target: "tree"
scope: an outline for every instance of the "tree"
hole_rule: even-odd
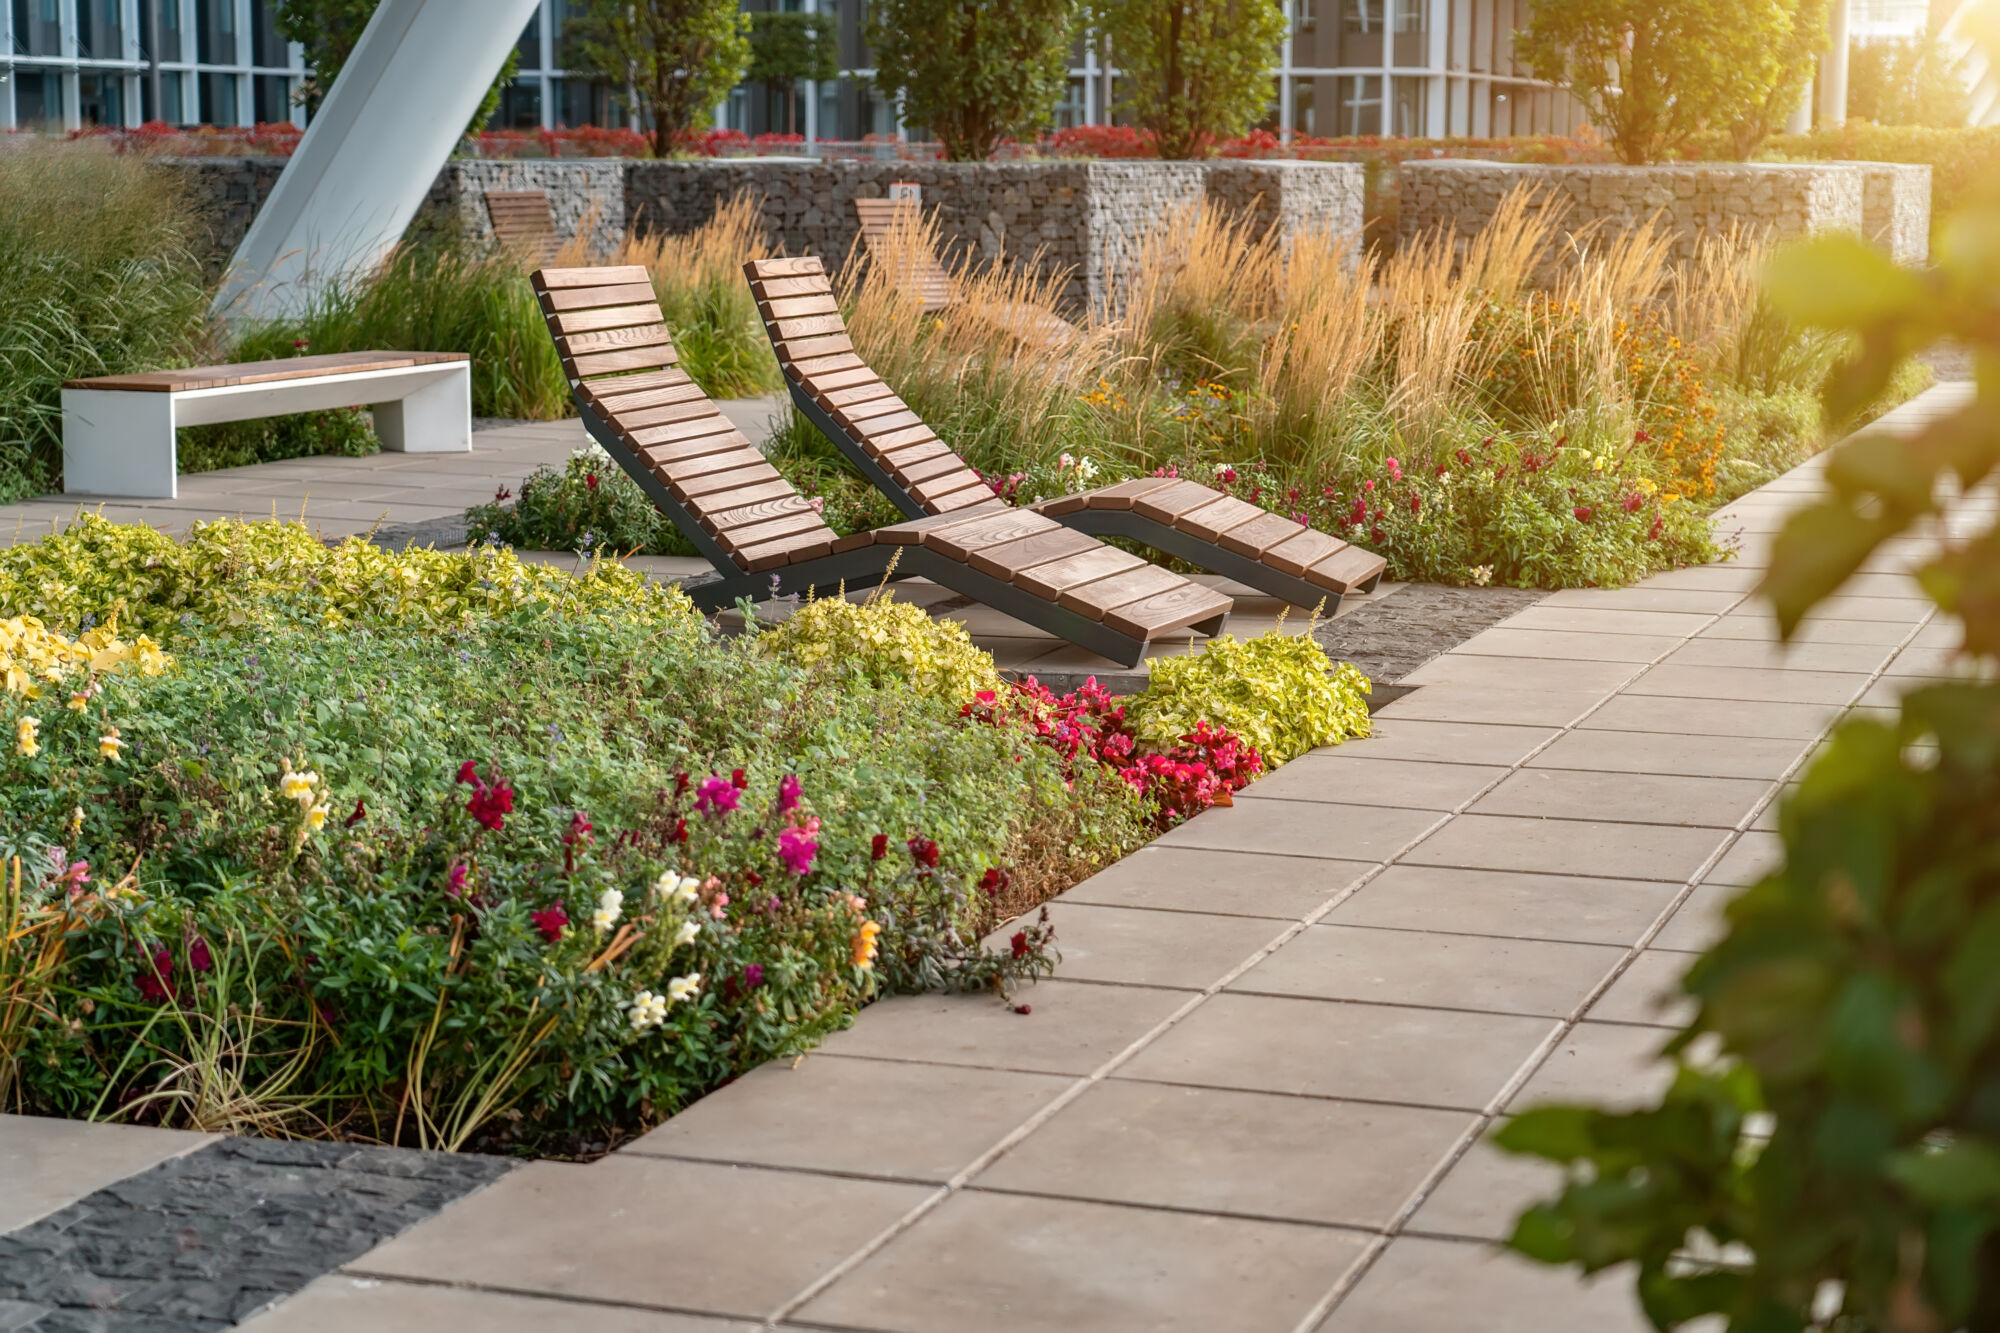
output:
[[[1636,1260],[1640,1300],[1661,1330],[1719,1313],[1732,1331],[1919,1333],[2000,1329],[2000,682],[2000,525],[1976,497],[1954,523],[1931,527],[1938,546],[1914,572],[1923,591],[1961,630],[1957,680],[1910,689],[1891,720],[1860,716],[1842,723],[1779,811],[1785,863],[1727,907],[1727,934],[1694,964],[1682,986],[1699,1004],[1671,1050],[1718,1048],[1715,1058],[1684,1066],[1660,1103],[1620,1112],[1577,1106],[1529,1110],[1501,1131],[1500,1143],[1571,1167],[1562,1195],[1521,1215],[1512,1244],[1536,1258],[1596,1271]],[[1766,276],[1769,297],[1788,317],[1842,334],[1855,350],[1826,382],[1827,419],[1840,424],[1880,394],[1903,359],[1928,346],[1957,343],[1974,354],[1974,397],[1907,437],[1861,433],[1831,454],[1821,497],[1791,517],[1777,539],[1763,588],[1788,639],[1808,612],[1888,548],[1900,567],[1914,557],[1904,539],[1938,520],[1942,497],[1980,493],[2000,472],[2000,180],[1985,181],[1984,198],[1947,221],[1931,269],[1907,271],[1853,237],[1821,237],[1779,253]],[[2000,59],[2000,6],[1991,6],[1985,45]]]
[[[839,76],[838,34],[831,14],[798,12],[758,12],[750,15],[751,58],[746,77],[751,81],[783,89],[786,99],[786,133],[796,133],[796,85],[800,80],[827,81]]]
[[[1848,117],[1884,125],[1911,125],[1941,128],[1963,128],[1969,121],[1970,108],[1966,88],[1953,67],[1952,55],[1934,35],[1921,38],[1857,41],[1851,45]]]
[[[316,112],[354,48],[380,0],[276,0],[275,24],[282,37],[302,44],[308,72],[295,96],[310,114]],[[509,56],[468,125],[467,134],[485,128],[500,104],[502,92],[518,73],[518,49],[509,52]]]
[[[704,120],[742,78],[751,60],[747,23],[735,0],[580,0],[566,26],[566,63],[571,70],[600,77],[627,91],[636,114],[650,125],[653,153],[662,157],[699,122]]]
[[[1795,0],[1790,31],[1777,51],[1778,73],[1766,95],[1731,125],[1729,135],[1735,159],[1746,162],[1764,139],[1779,131],[1805,98],[1814,74],[1816,57],[1828,47],[1829,0]]]
[[[1528,27],[1517,34],[1516,52],[1539,78],[1570,88],[1626,164],[1641,164],[1666,159],[1704,129],[1727,130],[1750,117],[1769,100],[1785,69],[1782,53],[1794,32],[1795,14],[1782,0],[1537,0]]]
[[[1207,156],[1216,141],[1240,134],[1265,113],[1273,94],[1270,73],[1286,30],[1283,14],[1275,0],[1099,0],[1095,25],[1110,38],[1120,103],[1135,123],[1151,132],[1161,158],[1186,159]]]
[[[878,0],[871,7],[868,35],[876,66],[875,84],[885,93],[901,99],[904,120],[935,132],[949,161],[984,161],[1004,139],[1027,137],[1048,123],[1067,83],[1068,53],[1077,13],[1074,0]]]

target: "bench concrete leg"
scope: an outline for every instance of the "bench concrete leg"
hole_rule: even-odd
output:
[[[171,393],[66,389],[62,391],[63,418],[64,486],[65,493],[170,499],[177,497],[177,459],[174,397]]]
[[[470,452],[471,446],[470,378],[469,364],[457,366],[456,373],[442,377],[401,399],[371,405],[376,431],[385,450],[404,452]]]

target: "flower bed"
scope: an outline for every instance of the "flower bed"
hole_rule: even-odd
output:
[[[1229,727],[1271,725],[1223,671],[1189,675],[1163,700],[1122,706],[1094,692],[1057,700],[1030,683],[1007,689],[960,629],[890,600],[811,602],[775,633],[721,639],[679,596],[605,562],[572,577],[495,551],[389,553],[354,539],[329,548],[295,525],[201,523],[185,543],[86,516],[65,533],[0,553],[0,1045],[0,1104],[11,1110],[262,1133],[542,1152],[597,1151],[766,1059],[805,1049],[883,990],[990,987],[1047,970],[1056,954],[1046,926],[1030,926],[988,950],[983,935],[1197,809],[1227,800],[1265,761]],[[1322,700],[1284,719],[1286,743],[1323,744],[1366,728],[1359,688],[1307,644],[1274,668],[1269,701]]]

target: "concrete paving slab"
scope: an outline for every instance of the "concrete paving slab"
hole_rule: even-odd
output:
[[[1752,830],[1744,833],[1732,848],[1705,878],[1705,882],[1727,885],[1745,886],[1756,882],[1781,865],[1783,860],[1783,845],[1776,832]]]
[[[1568,1017],[1623,956],[1623,950],[1614,946],[1457,934],[1436,934],[1322,923],[1303,932],[1230,984],[1230,991],[1552,1017]]]
[[[1788,647],[1760,640],[1701,637],[1695,638],[1667,657],[1661,666],[1699,666],[1872,673],[1890,659],[1890,645],[1819,643],[1803,643]]]
[[[1475,1312],[1479,1333],[1650,1333],[1651,1326],[1638,1307],[1628,1272],[1614,1271],[1590,1282],[1486,1245],[1405,1236],[1393,1242],[1352,1293],[1319,1329],[1326,1333],[1467,1333],[1469,1312]]]
[[[1683,887],[1679,882],[1610,879],[1398,864],[1389,868],[1334,909],[1325,919],[1329,923],[1420,931],[1568,941],[1626,946],[1638,940]]]
[[[1577,770],[1519,769],[1471,808],[1472,813],[1571,819],[1585,814],[1606,821],[1731,828],[1762,798],[1771,784],[1757,780],[1646,774],[1628,774],[1615,783],[1607,783],[1601,775]]]
[[[1652,948],[1700,953],[1720,938],[1726,926],[1723,914],[1727,904],[1742,894],[1742,887],[1722,884],[1704,884],[1695,888],[1652,942]]]
[[[1139,1053],[1119,1071],[1122,1077],[1180,1084],[1474,1110],[1483,1108],[1557,1024],[1544,1018],[1225,993],[1216,996]]]
[[[1261,918],[1182,912],[1166,912],[1058,901],[1049,909],[1062,959],[1061,975],[1070,980],[1200,989],[1212,984],[1247,956],[1273,941],[1284,926]]]
[[[1621,694],[1606,701],[1582,723],[1580,729],[1675,734],[1695,736],[1738,737],[1808,741],[1820,735],[1843,711],[1838,705],[1782,703]]]
[[[1074,1084],[1074,1078],[967,1068],[952,1069],[826,1054],[767,1064],[704,1098],[621,1151],[626,1155],[674,1157],[936,1183],[947,1181]]]
[[[216,1139],[217,1135],[123,1125],[0,1113],[0,1233],[14,1231],[63,1208],[96,1191],[173,1158],[189,1153]]]
[[[1645,663],[1663,655],[1685,640],[1671,634],[1606,634],[1564,630],[1501,627],[1487,630],[1460,645],[1455,653],[1530,658]]]
[[[1382,717],[1376,720],[1365,750],[1365,757],[1490,765],[1512,765],[1559,735],[1555,728],[1482,724]]]
[[[1429,685],[1388,705],[1377,716],[1447,722],[1497,723],[1561,728],[1573,724],[1601,700],[1605,691],[1590,689],[1553,690],[1526,686],[1519,688],[1448,684]]]
[[[1521,1210],[1557,1194],[1564,1179],[1562,1168],[1546,1160],[1506,1153],[1483,1139],[1471,1145],[1422,1203],[1408,1225],[1409,1232],[1501,1243],[1511,1235]]]
[[[1230,851],[1246,851],[1348,860],[1377,860],[1390,855],[1424,832],[1439,817],[1433,812],[1333,803],[1316,804],[1309,818],[1303,818],[1297,802],[1245,801],[1230,807],[1212,807],[1158,838],[1154,845],[1164,848],[1188,847]]]
[[[1098,1084],[974,1180],[974,1187],[1266,1218],[1378,1227],[1387,1224],[1420,1182],[1475,1121],[1466,1113],[1213,1089],[1179,1087],[1115,1079]]]
[[[1579,729],[1562,737],[1529,762],[1531,767],[1566,768],[1603,772],[1751,778],[1777,780],[1805,748],[1800,741],[1753,737],[1646,733]]]
[[[1311,912],[1374,868],[1376,863],[1201,850],[1145,847],[1064,893],[1062,903],[1294,920]],[[1069,941],[1066,933],[1059,943],[1068,957]]]
[[[1591,1008],[1586,1017],[1595,1022],[1624,1023],[1679,1029],[1694,1017],[1696,1003],[1680,989],[1680,982],[1692,962],[1687,954],[1656,949],[1641,952],[1624,973]]]
[[[1404,859],[1410,864],[1645,879],[1692,876],[1722,843],[1724,835],[1719,830],[1597,821],[1468,814],[1459,817],[1426,839]]]
[[[1506,690],[1533,689],[1553,691],[1589,690],[1600,696],[1621,687],[1641,670],[1634,664],[1596,660],[1458,653],[1453,651],[1431,661],[1398,682],[1426,686],[1454,685]]]
[[[1541,629],[1606,634],[1687,636],[1704,629],[1714,617],[1703,613],[1631,610],[1538,604],[1509,618],[1501,627],[1512,629]]]
[[[1741,588],[1713,589],[1673,588],[1640,585],[1619,589],[1580,588],[1559,590],[1550,594],[1540,605],[1547,607],[1580,607],[1603,609],[1716,614],[1732,609],[1745,593]]]
[[[1513,1112],[1542,1104],[1586,1101],[1614,1110],[1633,1109],[1655,1101],[1673,1081],[1673,1064],[1659,1057],[1668,1035],[1657,1028],[1585,1022],[1570,1030],[1508,1105]]]
[[[1626,688],[1627,697],[1663,695],[1711,700],[1718,699],[1834,705],[1843,705],[1854,700],[1867,684],[1866,675],[1842,672],[1664,664],[1653,668]]]
[[[540,1162],[528,1164],[486,1190],[361,1257],[345,1270],[354,1275],[404,1278],[621,1303],[677,1312],[765,1319],[823,1272],[902,1216],[932,1192],[927,1186],[623,1155],[588,1166]]]
[[[1467,801],[1508,771],[1502,766],[1418,761],[1374,757],[1371,746],[1350,745],[1306,754],[1258,780],[1235,797],[1239,802],[1253,800],[1327,801],[1411,809],[1449,810]]]
[[[476,1330],[480,1333],[556,1333],[560,1330],[595,1333],[756,1333],[757,1323],[650,1311],[603,1304],[583,1306],[543,1298],[422,1283],[361,1278],[336,1273],[319,1279],[290,1300],[238,1326],[246,1333],[426,1333],[449,1328]]]

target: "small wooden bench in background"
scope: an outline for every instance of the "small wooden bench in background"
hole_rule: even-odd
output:
[[[489,191],[484,194],[484,201],[495,238],[502,247],[532,266],[546,261],[556,250],[558,242],[547,192],[539,190],[517,191]]]
[[[173,499],[177,494],[176,428],[363,405],[372,409],[376,432],[386,450],[409,452],[468,452],[471,448],[470,358],[462,353],[367,351],[82,379],[67,382],[62,389],[65,493]]]

